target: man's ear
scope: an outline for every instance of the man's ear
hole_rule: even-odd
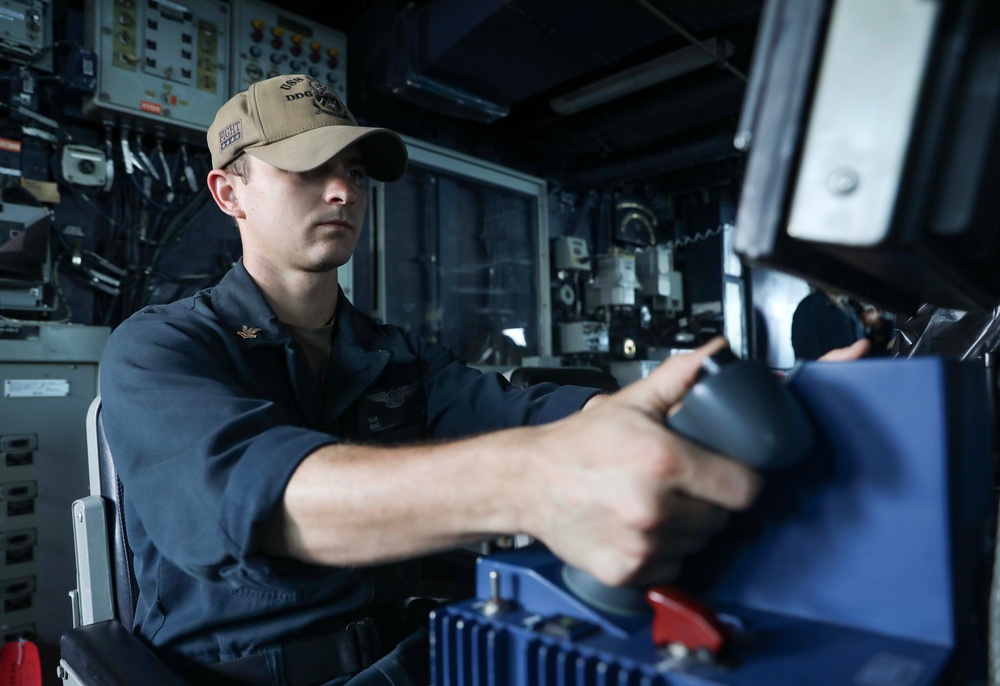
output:
[[[242,185],[234,175],[219,169],[212,169],[209,173],[207,179],[208,187],[217,205],[225,214],[238,219],[245,218],[245,213],[240,204],[236,187]]]

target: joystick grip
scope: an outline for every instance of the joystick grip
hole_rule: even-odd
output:
[[[791,466],[807,453],[814,440],[812,423],[788,387],[776,378],[768,368],[755,362],[741,360],[727,347],[704,359],[696,382],[684,398],[680,408],[666,419],[666,426],[691,441],[757,469],[779,469]],[[567,566],[563,570],[563,579],[569,589],[583,601],[600,610],[622,615],[634,615],[648,612],[645,592],[637,588],[614,588],[606,586],[584,571]]]
[[[808,452],[814,440],[812,423],[787,386],[781,382],[763,364],[737,359],[727,347],[718,353],[703,360],[698,380],[685,397],[679,409],[667,418],[666,424],[670,429],[699,444],[757,469],[780,469],[790,466]]]

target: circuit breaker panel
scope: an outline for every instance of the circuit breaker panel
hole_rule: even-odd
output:
[[[72,614],[68,594],[75,586],[71,512],[72,501],[87,491],[89,483],[85,423],[88,407],[98,391],[98,361],[109,334],[108,327],[56,324],[26,324],[4,323],[0,325],[0,523],[0,636],[4,641],[26,636],[34,639],[45,656],[57,649],[61,634],[72,627]]]
[[[233,5],[231,93],[243,91],[253,82],[286,73],[304,73],[328,85],[346,104],[347,56],[347,40],[344,34],[257,0],[244,0]]]
[[[88,0],[86,33],[90,46],[98,56],[97,92],[84,106],[91,115],[105,111],[150,119],[163,125],[203,131],[210,125],[217,111],[229,98],[229,5],[208,0],[200,0],[183,4],[166,0]]]

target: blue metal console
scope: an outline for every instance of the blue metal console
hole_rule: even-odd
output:
[[[734,517],[730,528],[701,553],[688,559],[677,586],[712,607],[736,632],[725,655],[715,660],[679,655],[653,643],[650,630],[653,615],[621,616],[594,609],[574,596],[562,579],[562,564],[543,548],[514,551],[480,559],[476,598],[440,609],[432,615],[432,676],[435,686],[482,685],[552,686],[629,685],[788,685],[917,686],[939,684],[946,678],[969,684],[985,675],[985,627],[994,512],[991,417],[983,367],[933,358],[803,364],[787,381],[814,421],[820,438],[810,456],[784,472],[770,474],[756,506]],[[490,573],[496,571],[500,597],[510,605],[489,616]]]

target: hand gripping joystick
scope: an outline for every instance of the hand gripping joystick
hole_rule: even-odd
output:
[[[703,360],[697,381],[684,398],[680,408],[666,419],[667,427],[695,443],[761,470],[787,468],[809,452],[814,437],[812,423],[787,386],[781,382],[764,365],[736,358],[728,347]],[[642,589],[626,587],[614,588],[606,586],[587,573],[566,565],[562,575],[567,587],[581,599],[599,610],[621,615],[640,615],[648,613],[650,605],[655,608],[654,634],[658,643],[676,635],[683,642],[684,629],[697,617],[711,625],[710,618],[704,617],[701,605],[679,614],[671,604],[662,602],[665,589],[657,588],[647,593]]]

